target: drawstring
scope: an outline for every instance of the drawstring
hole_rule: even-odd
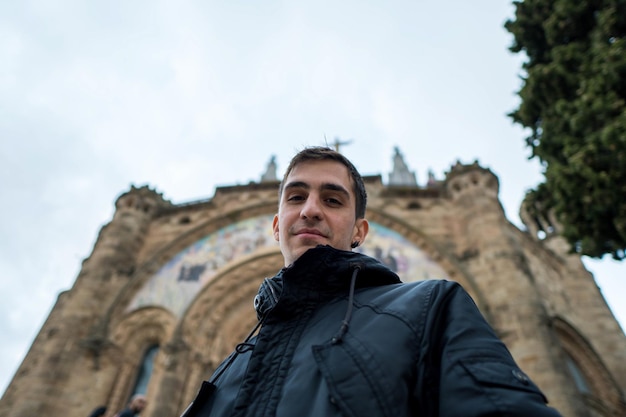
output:
[[[213,377],[209,382],[215,384],[222,375],[232,364],[238,355],[242,354],[254,349],[255,344],[249,342],[250,340],[262,325],[268,316],[269,311],[260,311],[261,303],[260,295],[258,294],[254,300],[254,305],[259,319],[257,323],[247,336],[244,341],[236,345],[233,353],[225,364]],[[272,280],[265,277],[264,282],[269,289],[273,304],[270,308],[270,310],[275,306],[278,300],[277,288],[273,287],[277,284]]]
[[[196,415],[200,409],[213,394],[216,388],[216,382],[222,375],[232,364],[238,355],[252,349],[255,344],[249,343],[249,341],[265,320],[266,315],[260,320],[258,322],[242,343],[238,344],[225,365],[216,373],[210,381],[204,381],[195,399],[189,405],[181,415],[181,417]]]
[[[260,320],[259,320],[255,326],[248,335],[243,342],[239,343],[235,348],[235,350],[231,356],[228,361],[216,375],[211,379],[210,383],[215,384],[222,375],[231,365],[239,354],[241,354],[253,349],[255,344],[249,343],[249,340],[253,337],[256,332],[261,326],[265,320],[267,314]]]
[[[225,365],[216,373],[210,381],[204,381],[196,397],[182,413],[181,417],[196,415],[198,411],[215,392],[217,381],[232,364],[238,355],[251,350],[255,345],[251,343],[248,343],[249,341],[265,320],[266,315],[260,320],[258,322],[242,343],[238,344]]]
[[[349,295],[348,300],[348,305],[346,315],[338,332],[331,340],[331,344],[336,344],[342,341],[343,337],[348,329],[351,318],[353,307],[353,302],[355,289],[356,279],[357,275],[361,268],[361,265],[355,265],[352,275],[350,285]]]
[[[340,328],[336,335],[330,340],[333,345],[341,342],[348,329],[351,319],[353,308],[354,296],[357,276],[361,268],[361,264],[355,264],[351,277],[348,300],[348,305],[345,316],[343,320]],[[268,315],[266,312],[248,335],[243,342],[239,343],[235,348],[235,350],[228,361],[214,377],[208,382],[215,384],[217,381],[231,365],[239,354],[242,354],[253,349],[255,345],[249,342],[259,328],[261,327]],[[275,303],[278,301],[278,297],[272,281],[266,278],[265,280],[268,285],[271,295]],[[255,305],[257,302],[255,298]]]

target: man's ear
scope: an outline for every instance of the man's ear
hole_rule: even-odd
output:
[[[368,233],[369,229],[369,223],[365,218],[361,218],[356,220],[355,224],[353,237],[351,242],[359,242],[359,245],[362,245]]]
[[[279,241],[279,227],[278,214],[276,214],[273,219],[272,229],[273,231],[274,239],[277,241]]]

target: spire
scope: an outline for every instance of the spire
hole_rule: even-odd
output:
[[[395,154],[393,158],[393,170],[389,176],[389,185],[394,186],[417,186],[416,176],[414,172],[410,172],[408,168],[398,147],[397,146],[393,149],[395,150]]]
[[[262,174],[261,178],[261,182],[268,182],[277,181],[276,168],[277,168],[275,160],[275,155],[272,155],[269,162],[268,162],[266,170],[264,174]]]

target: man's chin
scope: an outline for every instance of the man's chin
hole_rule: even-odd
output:
[[[309,250],[321,245],[324,245],[321,243],[313,243],[309,245],[305,245],[301,247],[297,250],[297,256],[299,257],[303,254]]]
[[[321,245],[327,245],[324,243],[313,243],[309,245],[305,245],[301,246],[294,250],[290,253],[291,257],[291,263],[295,262],[298,258],[300,258],[303,254],[309,250]]]

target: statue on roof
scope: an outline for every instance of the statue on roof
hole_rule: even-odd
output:
[[[427,187],[433,187],[437,186],[438,181],[436,180],[435,175],[432,169],[429,169],[428,172],[428,176]]]
[[[395,153],[393,160],[393,170],[389,176],[389,185],[394,186],[417,186],[417,182],[415,173],[410,171],[398,147],[394,147]]]
[[[265,172],[261,177],[261,182],[268,182],[277,181],[278,179],[276,173],[277,166],[276,165],[275,159],[275,155],[272,155],[270,161],[269,161]]]

